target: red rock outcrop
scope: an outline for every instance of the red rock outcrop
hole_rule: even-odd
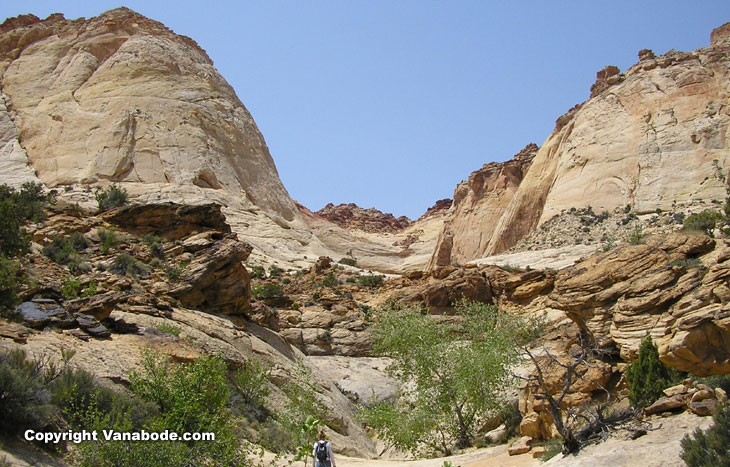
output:
[[[400,231],[406,228],[412,224],[411,220],[404,216],[396,218],[393,214],[388,213],[384,213],[374,208],[365,209],[360,207],[353,203],[335,205],[330,203],[314,213],[324,218],[347,230],[359,230],[367,232],[384,233],[391,233]]]

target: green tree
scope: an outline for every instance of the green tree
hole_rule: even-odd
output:
[[[730,466],[730,451],[727,450],[730,445],[730,404],[725,403],[717,409],[713,415],[714,424],[707,432],[703,432],[699,427],[692,435],[686,435],[681,441],[682,450],[681,457],[689,467],[705,467]]]
[[[418,309],[385,310],[374,329],[375,350],[390,357],[392,361],[389,371],[409,389],[399,396],[394,404],[382,403],[363,410],[363,420],[376,429],[385,440],[397,448],[417,452],[424,447],[450,455],[452,447],[463,448],[471,445],[476,423],[483,417],[497,413],[504,403],[501,397],[510,378],[509,368],[517,359],[517,344],[523,343],[529,333],[529,323],[500,311],[491,305],[463,300],[456,304],[456,314],[462,318],[460,324],[440,324]]]
[[[671,384],[673,379],[677,377],[676,372],[674,372],[664,365],[659,359],[658,349],[648,334],[641,343],[637,360],[631,363],[626,370],[625,374],[628,382],[630,391],[629,398],[632,403],[635,407],[642,408],[651,404],[664,395],[662,391]]]

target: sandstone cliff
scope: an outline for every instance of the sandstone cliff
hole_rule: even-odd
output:
[[[483,256],[490,244],[491,234],[526,174],[538,150],[536,144],[529,144],[509,161],[485,164],[481,169],[472,173],[467,180],[457,186],[454,193],[453,203],[444,221],[444,225],[438,239],[434,253],[429,263],[430,268],[456,263],[463,263]]]
[[[223,190],[227,196],[249,199],[250,203],[289,220],[294,219],[297,210],[280,181],[264,140],[251,117],[230,86],[216,70],[208,56],[193,40],[175,34],[164,26],[125,8],[118,8],[91,19],[67,20],[61,15],[53,15],[42,21],[30,15],[9,19],[0,28],[0,59],[1,85],[5,102],[12,112],[2,111],[2,120],[11,119],[18,131],[14,142],[23,147],[36,174],[47,186],[123,182],[135,193],[157,192],[169,186],[205,198],[208,190]]]
[[[175,202],[189,204],[219,203],[233,231],[247,239],[254,248],[251,258],[255,263],[276,263],[307,267],[321,254],[339,258],[363,242],[331,223],[310,227],[280,181],[269,150],[251,115],[202,49],[192,39],[176,34],[163,25],[122,7],[89,19],[66,20],[60,13],[41,20],[31,14],[8,19],[0,27],[0,182],[18,186],[28,180],[41,181],[50,188],[58,188],[59,196],[89,209],[95,206],[93,192],[88,188],[118,183],[127,190],[133,203]],[[429,237],[418,250],[392,244],[408,237],[405,233],[402,237],[378,239],[374,248],[367,242],[357,253],[366,267],[389,272],[400,272],[406,263],[423,269],[436,240]]]
[[[430,266],[466,261],[503,252],[523,237],[565,209],[591,207],[598,213],[629,205],[639,214],[672,209],[674,204],[699,204],[726,198],[729,156],[728,129],[730,123],[730,28],[726,25],[713,31],[710,46],[688,53],[673,50],[657,58],[650,50],[640,50],[638,63],[623,73],[611,66],[599,71],[588,100],[576,106],[557,120],[555,129],[537,152],[523,180],[512,179],[513,185],[504,185],[504,193],[486,190],[482,194],[470,187],[472,179],[482,171],[476,172],[455,191],[468,193],[461,203],[455,202],[453,218],[444,229]],[[473,222],[475,218],[485,219],[480,223]]]

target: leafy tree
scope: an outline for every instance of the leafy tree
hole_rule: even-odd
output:
[[[668,387],[677,376],[677,374],[664,365],[659,359],[658,349],[648,334],[642,341],[640,346],[638,359],[630,364],[626,370],[625,374],[629,385],[630,393],[629,398],[635,407],[643,408],[651,404],[663,396],[663,390]]]
[[[686,435],[681,441],[682,450],[681,457],[689,467],[703,467],[730,466],[730,452],[727,447],[730,446],[730,404],[725,403],[717,409],[713,415],[714,425],[705,433],[699,428],[691,435]]]
[[[510,377],[509,368],[517,359],[517,345],[523,342],[529,334],[530,323],[501,312],[491,305],[463,300],[456,304],[457,315],[462,318],[461,324],[440,324],[417,308],[386,310],[374,328],[375,350],[390,357],[394,361],[388,370],[408,388],[394,404],[382,403],[365,409],[362,415],[365,422],[374,427],[385,440],[397,448],[417,452],[425,447],[450,455],[452,447],[463,448],[471,445],[474,429],[478,421],[486,416],[496,414],[503,406],[502,395]]]

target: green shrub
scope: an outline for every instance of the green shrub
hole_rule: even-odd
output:
[[[730,465],[730,452],[727,447],[730,446],[730,404],[724,403],[717,409],[713,415],[714,425],[705,433],[698,427],[692,435],[686,435],[681,441],[682,450],[681,457],[689,467],[705,467],[726,466]]]
[[[283,287],[279,284],[272,282],[266,282],[268,283],[260,284],[256,285],[251,288],[251,293],[254,298],[262,300],[283,297]]]
[[[179,281],[182,275],[184,268],[180,265],[166,265],[164,269],[166,276],[169,280],[175,282]]]
[[[330,272],[322,281],[321,283],[323,287],[327,287],[332,288],[337,287],[339,284],[334,272]]]
[[[266,277],[265,269],[261,266],[260,265],[250,266],[250,276],[251,278],[260,279],[265,279]]]
[[[650,405],[663,396],[663,390],[671,385],[678,376],[677,372],[669,369],[659,359],[658,349],[648,334],[641,342],[638,358],[627,367],[625,374],[630,390],[629,398],[634,407],[642,408]]]
[[[101,248],[103,253],[108,253],[110,249],[116,247],[119,241],[115,229],[109,229],[109,230],[101,228],[97,230],[97,234],[101,242]]]
[[[17,435],[27,429],[42,430],[47,427],[55,417],[57,410],[48,402],[49,394],[44,382],[46,376],[42,364],[38,361],[28,361],[23,350],[3,350],[0,354],[0,405],[0,433],[7,436]]]
[[[268,270],[268,274],[270,278],[280,277],[284,270],[280,268],[276,265],[271,265]]]
[[[602,245],[602,250],[603,252],[607,252],[615,248],[617,245],[615,238],[611,236],[607,236],[605,240]]]
[[[263,407],[269,394],[268,380],[271,370],[271,368],[258,362],[249,360],[242,365],[234,375],[234,379],[237,389],[242,396],[245,402],[256,407]]]
[[[627,243],[634,245],[638,245],[643,243],[644,234],[641,226],[637,225],[628,235],[627,239]]]
[[[44,209],[46,205],[56,200],[50,195],[43,194],[42,184],[27,181],[21,188],[19,192],[7,185],[0,185],[0,255],[11,257],[26,252],[29,245],[29,236],[23,227],[28,221],[36,222],[44,220],[46,216]]]
[[[370,287],[374,287],[372,288],[378,287],[382,285],[384,281],[384,276],[380,275],[363,275],[358,277],[358,283],[363,286]]]
[[[15,308],[19,302],[17,295],[21,284],[20,267],[17,262],[6,258],[0,254],[0,316],[8,318],[14,316]]]
[[[145,234],[142,238],[143,242],[150,250],[153,256],[160,259],[164,259],[165,255],[164,250],[162,245],[164,241],[161,237],[151,234]]]
[[[96,189],[95,194],[95,198],[98,204],[99,212],[103,212],[110,209],[123,206],[127,204],[128,193],[125,189],[115,184],[112,184],[103,191],[99,188]]]
[[[167,323],[161,323],[154,326],[156,330],[160,331],[160,332],[172,335],[176,337],[179,337],[181,333],[181,329],[177,326]]]
[[[109,272],[119,275],[128,275],[134,277],[146,277],[149,273],[147,266],[137,260],[133,257],[126,253],[122,253],[115,257],[109,269]]]
[[[693,214],[685,218],[683,222],[684,230],[689,231],[701,231],[708,235],[713,236],[712,232],[723,217],[721,213],[708,209],[698,213]]]
[[[357,262],[356,258],[344,257],[338,261],[338,263],[351,266],[356,266]]]
[[[71,277],[66,277],[63,283],[62,288],[62,295],[66,300],[70,300],[78,297],[81,289],[81,284],[80,280],[75,279]]]
[[[544,444],[545,452],[540,459],[544,462],[554,457],[562,452],[562,443],[560,439],[554,438],[547,440]]]

